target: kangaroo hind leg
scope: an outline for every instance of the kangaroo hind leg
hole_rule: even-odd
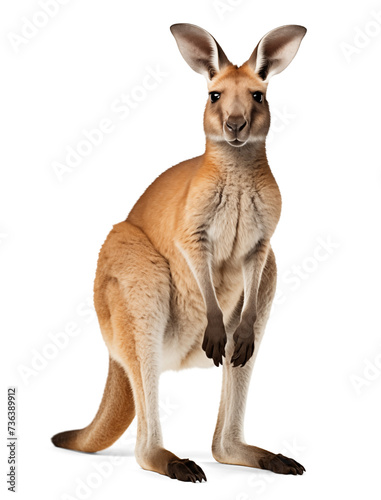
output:
[[[168,262],[157,252],[143,232],[127,222],[118,225],[109,243],[111,251],[105,249],[100,258],[101,270],[104,262],[104,270],[98,274],[100,280],[103,271],[107,292],[106,302],[108,311],[104,311],[104,323],[105,339],[111,354],[125,369],[132,386],[138,422],[135,456],[140,467],[183,481],[201,481],[206,479],[202,469],[192,461],[180,458],[164,448],[159,417],[158,388],[162,362],[162,352],[163,340],[170,314],[170,292],[171,286]],[[113,278],[107,280],[107,274]]]
[[[259,288],[258,299],[258,316],[255,326],[256,337],[254,354],[245,365],[236,367],[227,361],[223,366],[223,382],[220,406],[217,423],[213,439],[212,451],[215,459],[222,463],[240,465],[269,470],[277,473],[298,475],[304,472],[304,467],[294,460],[279,454],[275,454],[260,448],[246,444],[243,434],[243,428],[245,409],[250,379],[254,363],[269,314],[271,305],[275,291],[276,279],[276,268],[274,254],[270,251]],[[229,359],[234,349],[233,341],[230,335],[227,347],[227,359]]]

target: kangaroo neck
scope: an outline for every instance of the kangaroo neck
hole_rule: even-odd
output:
[[[251,142],[241,147],[235,147],[223,142],[215,142],[207,139],[203,165],[207,168],[213,167],[223,174],[229,174],[242,173],[249,170],[269,170],[266,153],[265,142]]]

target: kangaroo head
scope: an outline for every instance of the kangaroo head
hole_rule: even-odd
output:
[[[264,141],[270,125],[270,114],[266,94],[269,79],[286,68],[295,56],[306,31],[304,27],[296,25],[288,25],[273,30],[266,34],[260,41],[250,57],[243,65],[239,67],[231,63],[216,40],[206,31],[192,24],[176,24],[171,26],[171,31],[175,38],[182,56],[192,69],[206,77],[208,85],[209,96],[204,115],[204,127],[206,136],[209,140],[217,142],[225,142],[234,147],[240,147],[250,142],[259,141]]]

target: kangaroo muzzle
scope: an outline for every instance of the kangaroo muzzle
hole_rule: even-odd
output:
[[[249,135],[249,129],[250,129],[247,119],[242,115],[230,115],[226,120],[223,125],[223,131],[225,140],[230,144],[237,147],[244,145],[248,139]]]

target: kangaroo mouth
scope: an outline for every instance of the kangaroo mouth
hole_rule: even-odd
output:
[[[227,141],[231,146],[237,147],[241,147],[248,141],[242,141],[238,139],[233,139],[235,140]]]

